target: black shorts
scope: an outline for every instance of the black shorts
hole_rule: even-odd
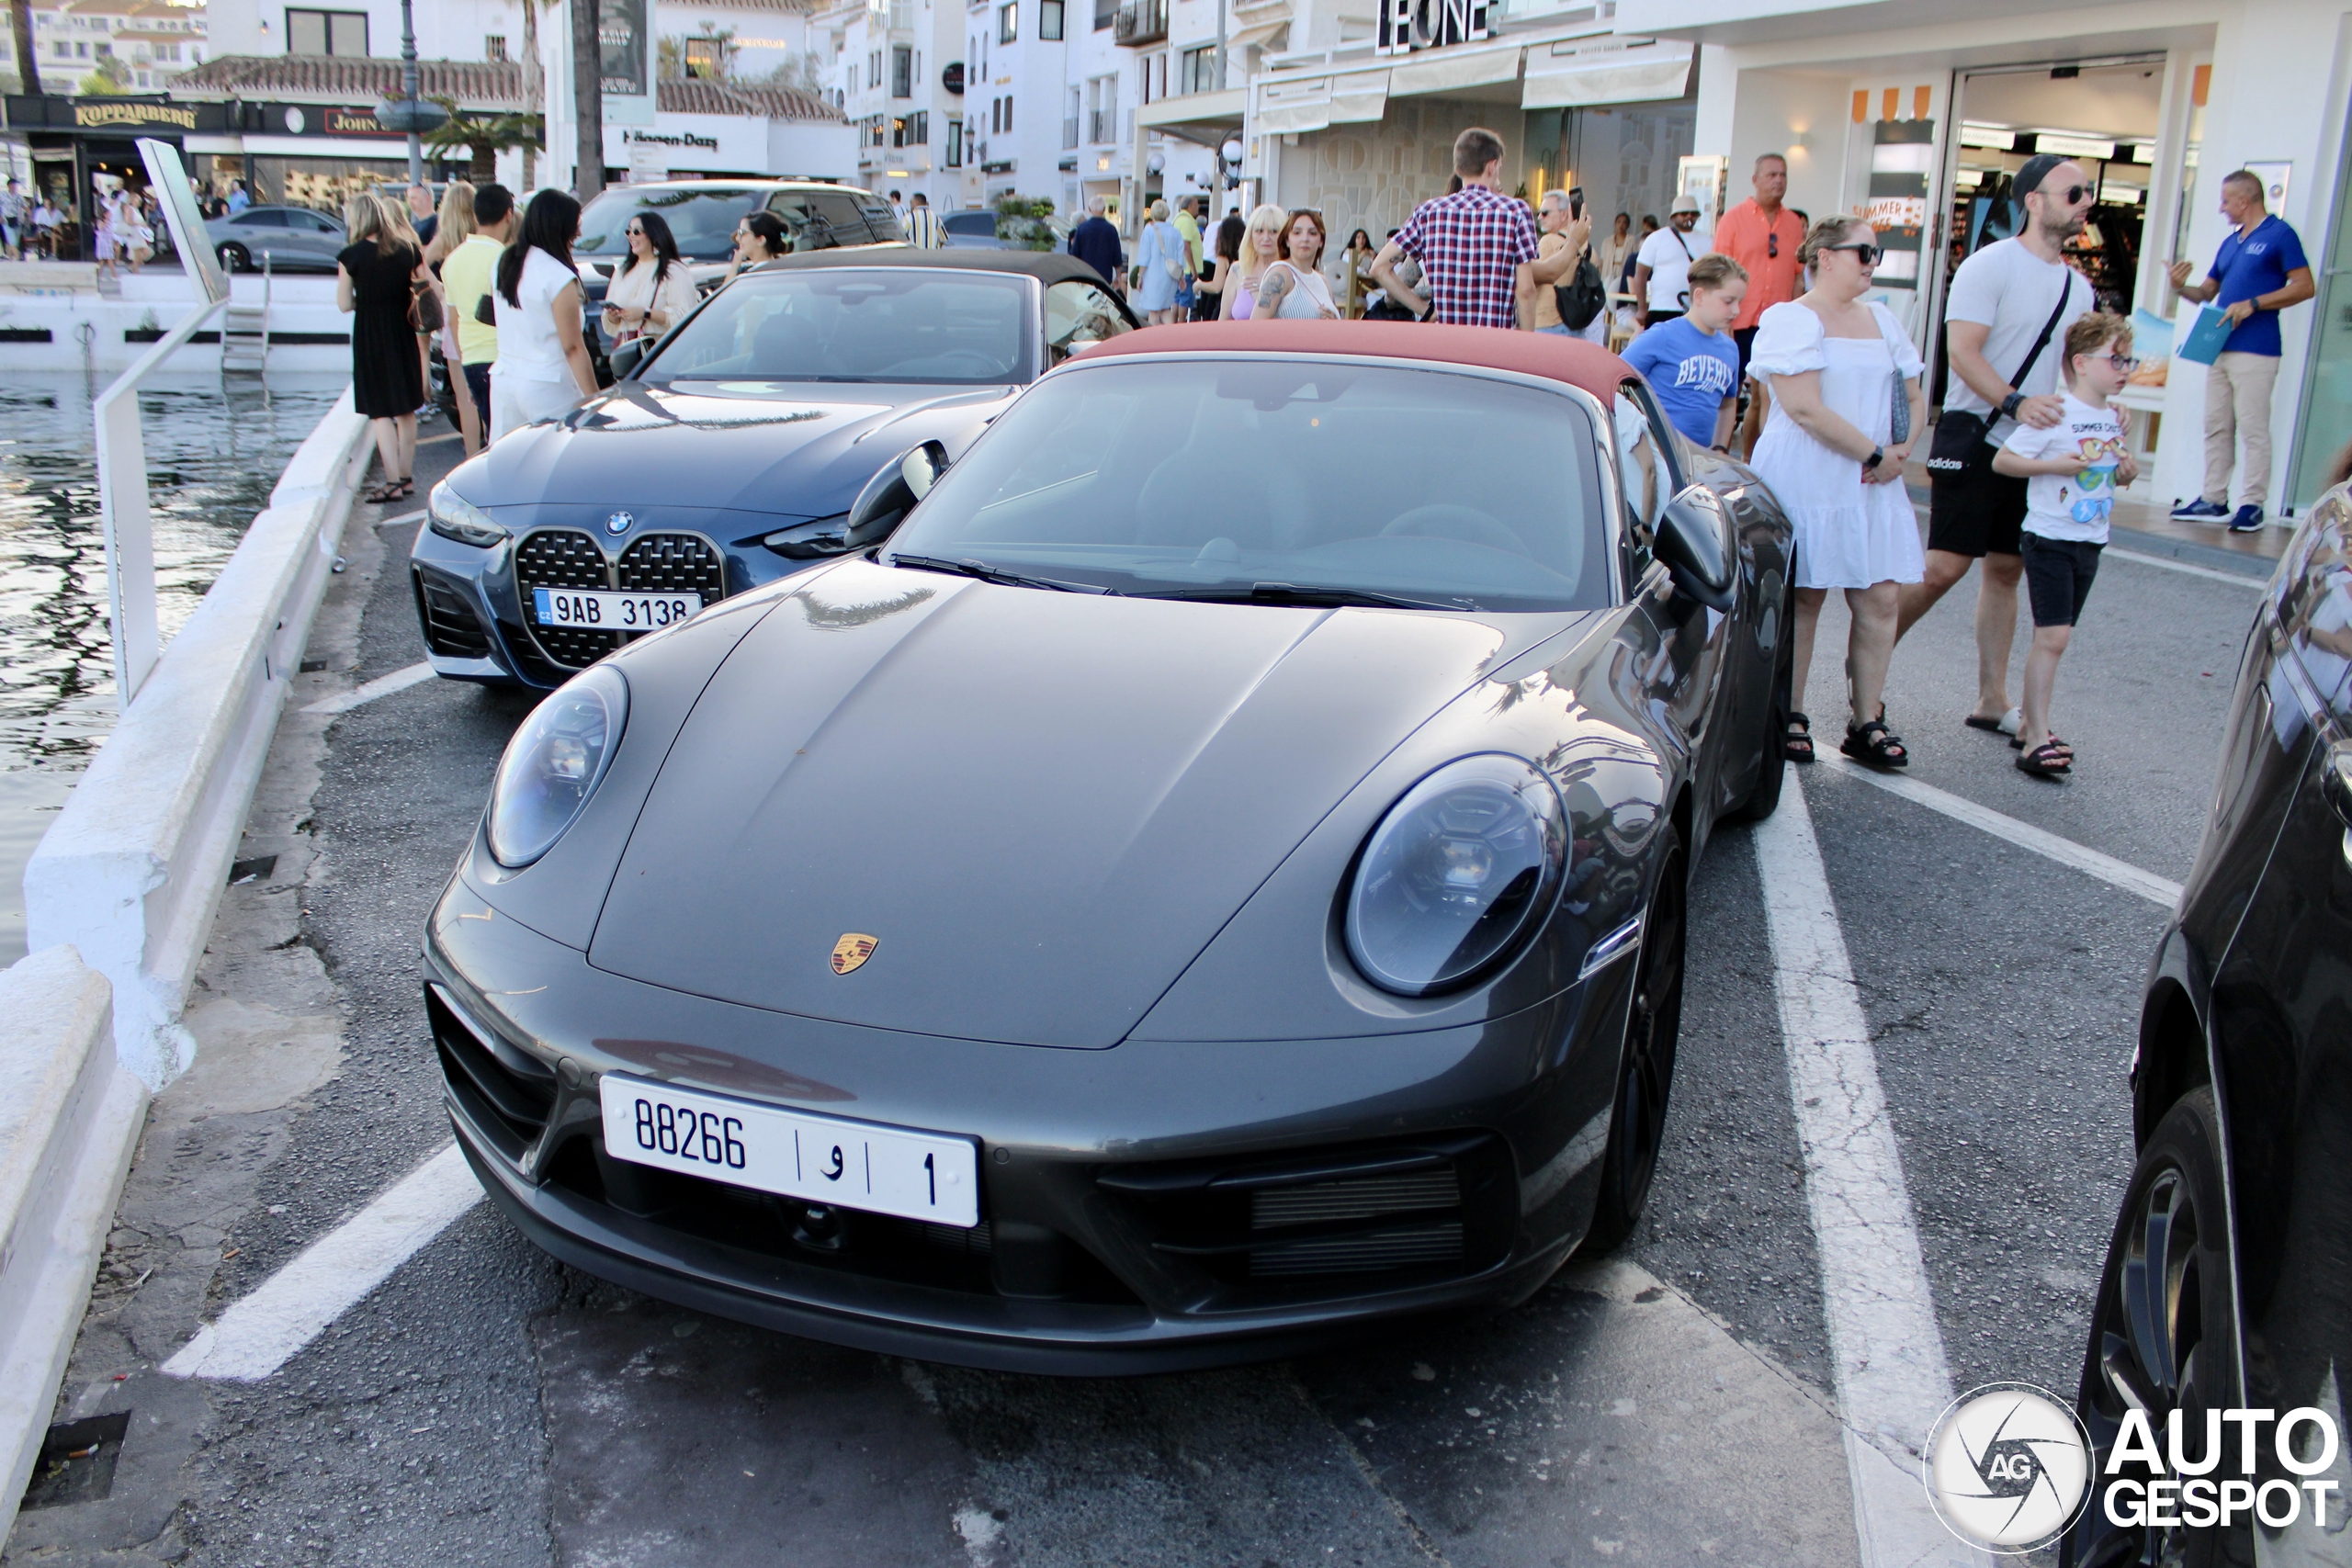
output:
[[[1679,310],[1664,310],[1653,309],[1649,312],[1647,318],[1647,325],[1653,327],[1683,316],[1686,312]]]
[[[1952,474],[1930,468],[1931,500],[1928,548],[1974,558],[1994,554],[2014,555],[2019,552],[2020,526],[2026,512],[2028,479],[1993,473],[1988,464],[1973,473]]]
[[[1732,334],[1737,351],[1737,381],[1744,389],[1751,358],[1754,340],[1758,329],[1755,325],[1746,328],[1735,329]]]
[[[2096,577],[2103,545],[2091,542],[2054,539],[2030,533],[2021,534],[2020,549],[2028,586],[2033,624],[2037,627],[2075,625]]]

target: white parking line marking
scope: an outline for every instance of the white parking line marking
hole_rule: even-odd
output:
[[[2182,892],[2181,885],[1967,799],[1900,774],[1881,773],[1832,754],[1827,760],[1851,776],[2136,895],[2168,910],[2177,908]]]
[[[430,662],[421,662],[365,683],[349,692],[306,705],[301,711],[315,714],[338,714],[433,678],[435,671]]]
[[[2268,579],[2192,564],[2170,558],[2111,547],[2103,553],[2109,558],[2187,574],[2260,591],[2267,586]]]
[[[1808,1207],[1817,1248],[1862,1568],[1983,1562],[1936,1517],[1921,1481],[1921,1456],[1928,1430],[1951,1397],[1951,1380],[1896,1142],[1879,1080],[1871,1035],[1801,786],[1754,833],[1795,1119],[1805,1160]]]
[[[454,1142],[302,1252],[252,1293],[230,1307],[216,1323],[205,1326],[161,1368],[169,1376],[248,1382],[267,1378],[485,1195]]]
[[[379,518],[374,525],[380,527],[416,522],[424,518],[428,514],[424,509],[419,509],[393,516]]]

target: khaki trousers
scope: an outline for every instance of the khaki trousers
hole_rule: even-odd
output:
[[[2205,398],[2205,476],[2202,499],[2218,505],[2228,505],[2233,461],[2242,440],[2241,504],[2265,505],[2272,467],[2270,420],[2273,394],[2281,361],[2278,356],[2225,350],[2208,369]]]

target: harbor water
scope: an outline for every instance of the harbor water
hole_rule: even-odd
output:
[[[105,379],[19,373],[0,382],[0,966],[25,953],[23,869],[29,853],[113,727],[116,716],[92,404]],[[166,643],[194,610],[273,490],[282,469],[340,392],[348,376],[230,377],[190,371],[153,379],[139,397],[151,492],[161,630]]]

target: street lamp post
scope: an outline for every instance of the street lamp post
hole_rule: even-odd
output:
[[[401,0],[403,81],[403,101],[409,111],[406,136],[406,148],[409,181],[412,186],[423,183],[423,165],[420,130],[415,118],[419,84],[416,43],[413,28],[413,0]]]

